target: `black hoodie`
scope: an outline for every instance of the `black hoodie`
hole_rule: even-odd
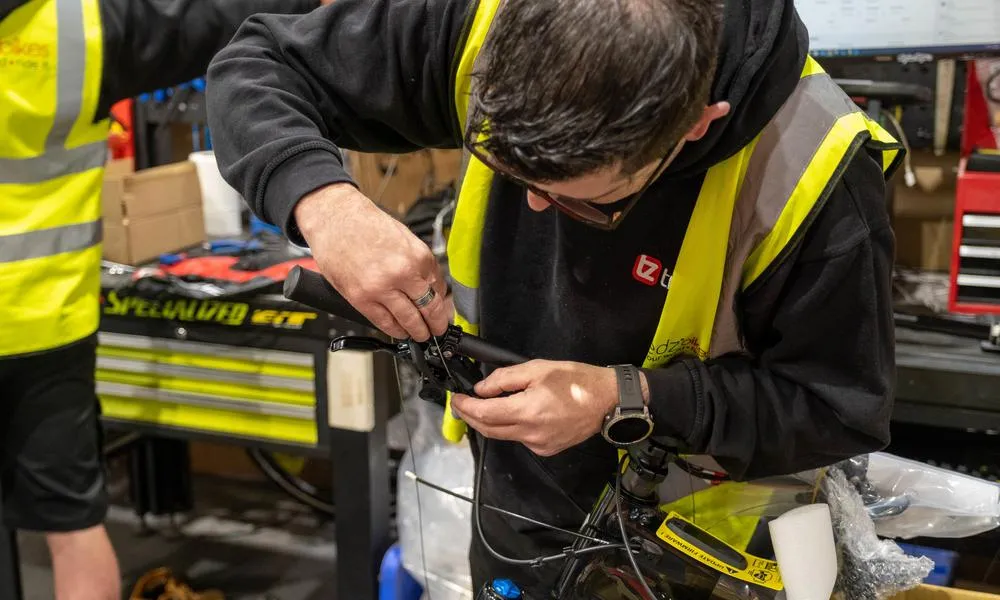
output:
[[[894,371],[890,278],[894,242],[887,215],[880,162],[863,150],[851,163],[798,246],[739,299],[740,326],[751,357],[728,356],[702,362],[688,358],[647,374],[657,432],[683,440],[693,451],[711,454],[738,479],[819,467],[887,444]],[[459,127],[452,108],[452,59],[461,48],[463,25],[476,6],[474,0],[339,0],[306,18],[255,16],[217,57],[209,72],[209,114],[223,172],[263,218],[285,227],[292,238],[300,239],[291,219],[293,207],[303,195],[326,184],[348,181],[338,148],[401,152],[423,147],[460,147]],[[482,336],[528,356],[603,364],[643,362],[663,306],[666,290],[637,282],[631,274],[638,255],[653,256],[672,271],[705,171],[749,142],[775,114],[797,83],[807,52],[807,35],[789,0],[727,0],[720,64],[712,98],[733,104],[730,117],[713,125],[704,139],[687,147],[667,173],[659,178],[618,230],[607,234],[570,220],[553,209],[538,214],[525,206],[523,189],[498,178],[492,190],[482,253]],[[577,527],[614,468],[615,454],[599,437],[551,458],[539,458],[519,444],[491,442],[483,496],[509,509],[569,528]],[[568,541],[485,512],[485,531],[499,549],[524,558],[564,546]],[[558,566],[531,574],[497,564],[474,542],[473,570],[477,583],[496,575],[513,575],[537,590],[550,583]]]
[[[212,56],[230,40],[238,27],[248,16],[258,13],[305,13],[319,6],[319,0],[99,0],[102,27],[104,60],[99,104],[94,118],[95,122],[107,118],[112,105],[121,100],[146,92],[177,85],[203,75]],[[28,4],[30,0],[0,0],[0,21],[21,6]]]

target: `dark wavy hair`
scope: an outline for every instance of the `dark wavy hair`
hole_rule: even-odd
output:
[[[498,11],[474,72],[468,131],[469,139],[503,166],[529,181],[563,181],[620,163],[628,175],[668,153],[699,118],[709,99],[717,55],[722,9],[718,0],[506,0]]]

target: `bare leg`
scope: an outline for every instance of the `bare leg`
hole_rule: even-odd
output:
[[[119,569],[114,551],[103,525],[76,532],[64,533],[48,533],[46,537],[52,558],[55,583],[56,600],[119,600],[121,596]]]

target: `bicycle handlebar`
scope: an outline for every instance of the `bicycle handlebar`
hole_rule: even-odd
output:
[[[529,359],[510,351],[493,345],[473,335],[464,334],[456,346],[458,352],[475,360],[498,367],[511,366],[527,362]]]
[[[374,325],[344,299],[322,275],[296,265],[289,273],[285,280],[283,292],[286,298],[370,328],[377,329]],[[511,366],[529,361],[528,359],[515,353],[493,345],[473,335],[462,333],[454,349],[460,354],[481,362],[499,367]]]
[[[341,296],[336,290],[320,273],[296,266],[291,269],[284,282],[283,293],[286,298],[345,319],[366,327],[377,329],[374,325]]]

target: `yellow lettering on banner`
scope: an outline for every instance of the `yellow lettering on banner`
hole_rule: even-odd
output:
[[[735,567],[692,544],[676,534],[668,525],[673,520],[695,525],[676,513],[670,512],[656,533],[659,538],[680,552],[718,572],[728,575],[738,580],[775,590],[783,590],[783,585],[777,563],[739,551],[726,544],[726,547],[744,558],[748,566],[744,570]],[[725,544],[716,538],[717,543]]]
[[[202,321],[209,321],[214,319],[217,309],[217,302],[205,302],[200,305],[197,314],[197,320]]]
[[[135,297],[122,298],[114,290],[105,295],[104,314],[115,316],[126,316],[130,314],[139,318],[162,319],[168,320],[214,322],[231,326],[238,326],[244,323],[250,311],[250,306],[245,303],[175,299],[162,302]],[[289,312],[289,316],[282,317],[281,321],[286,321],[293,325],[298,323],[298,329],[308,318],[316,318],[316,314]]]
[[[313,313],[301,312],[285,311],[285,327],[289,327],[295,329],[301,329],[307,321],[317,318],[317,315]]]
[[[228,325],[237,326],[243,323],[249,311],[249,306],[241,303],[225,303],[220,306],[218,321]]]
[[[251,317],[251,323],[255,325],[268,326],[277,328],[294,329],[301,329],[307,321],[318,318],[316,314],[312,313],[297,311],[282,311],[267,309],[256,309]]]
[[[115,315],[124,315],[127,311],[125,304],[119,297],[116,291],[110,291],[105,298],[106,302],[104,310],[104,314]]]
[[[251,323],[257,325],[272,325],[276,316],[278,311],[266,309],[259,309],[254,311],[253,315],[251,317]]]

